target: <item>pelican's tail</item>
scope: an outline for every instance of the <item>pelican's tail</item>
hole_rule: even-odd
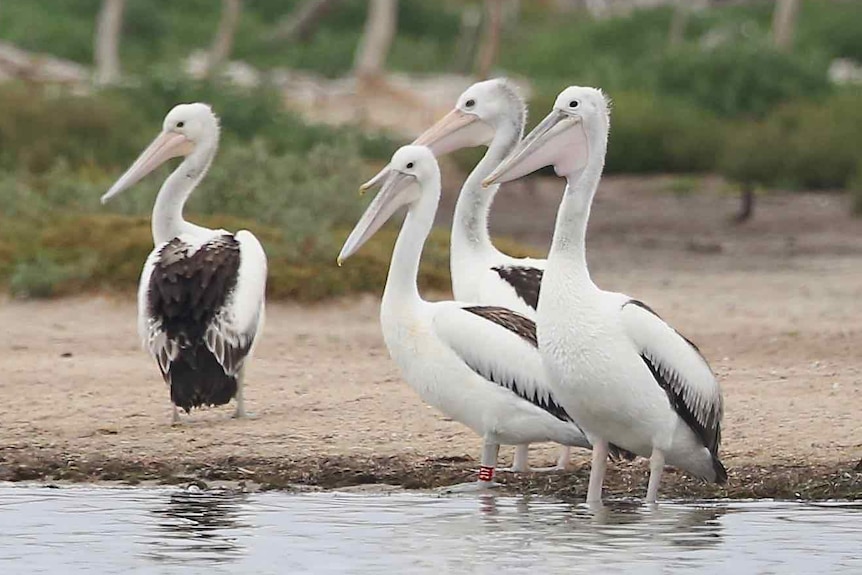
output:
[[[227,404],[237,393],[237,382],[236,377],[227,375],[212,353],[202,343],[191,348],[183,349],[172,363],[170,369],[170,379],[171,399],[174,404],[188,412],[194,407],[199,407],[203,405],[214,406]]]

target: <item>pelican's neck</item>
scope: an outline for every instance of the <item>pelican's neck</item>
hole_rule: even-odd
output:
[[[217,144],[214,142],[208,145],[200,145],[171,173],[162,186],[156,199],[153,211],[151,224],[154,243],[158,245],[186,233],[192,233],[203,228],[185,221],[183,217],[183,208],[189,196],[207,172],[216,153]]]
[[[603,170],[607,146],[607,132],[596,132],[590,139],[591,144],[589,158],[585,167],[578,172],[567,175],[567,183],[565,192],[558,210],[553,239],[548,258],[548,269],[557,266],[565,269],[577,280],[594,287],[590,277],[586,259],[585,245],[586,241],[586,232],[592,204]]]
[[[425,242],[432,228],[440,196],[440,177],[438,171],[431,181],[425,182],[419,198],[409,209],[396,241],[383,297],[383,304],[402,302],[414,303],[421,300],[418,289],[417,283],[420,260]]]
[[[491,240],[488,225],[488,214],[495,195],[499,188],[499,184],[483,189],[481,183],[508,154],[519,141],[522,127],[515,121],[504,121],[496,130],[493,138],[484,156],[467,178],[461,190],[456,204],[451,235],[451,249],[454,257],[469,251],[489,252],[495,250]]]

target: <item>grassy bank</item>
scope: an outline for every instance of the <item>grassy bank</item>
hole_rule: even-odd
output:
[[[136,288],[144,260],[153,247],[148,217],[112,214],[78,214],[58,217],[49,221],[0,219],[0,285],[5,285],[13,295],[25,297],[47,297],[106,291],[132,293]],[[354,293],[381,293],[385,283],[391,251],[397,231],[391,227],[384,230],[341,268],[335,264],[335,255],[350,229],[346,228],[328,229],[296,246],[281,229],[234,217],[211,216],[195,218],[196,222],[216,228],[253,230],[265,247],[269,264],[268,295],[272,298],[311,302]],[[450,288],[448,266],[448,233],[435,231],[428,243],[421,267],[421,284],[423,288],[444,292]]]
[[[129,485],[147,483],[159,485],[194,484],[203,489],[216,486],[256,491],[275,490],[294,490],[298,488],[341,489],[362,485],[399,486],[406,489],[438,489],[474,479],[478,462],[469,457],[421,458],[406,456],[325,456],[305,458],[282,457],[275,459],[233,456],[222,460],[210,460],[125,458],[121,460],[85,458],[75,454],[31,454],[10,450],[0,468],[0,481],[87,482],[109,481]],[[666,499],[768,499],[813,501],[834,500],[857,500],[862,498],[862,471],[854,461],[831,464],[777,463],[770,465],[746,465],[729,469],[728,483],[722,486],[702,482],[670,468],[663,477],[661,496]],[[585,498],[589,477],[588,465],[575,470],[550,474],[524,474],[498,473],[496,480],[502,493],[550,496],[566,501],[581,501]],[[607,498],[642,498],[647,488],[648,466],[645,461],[615,464],[604,481]]]

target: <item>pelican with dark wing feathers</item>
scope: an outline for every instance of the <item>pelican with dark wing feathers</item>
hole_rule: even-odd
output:
[[[599,89],[572,86],[560,93],[551,112],[483,182],[489,186],[507,182],[549,165],[568,181],[559,209],[537,312],[537,344],[548,374],[549,386],[562,405],[582,427],[594,445],[587,502],[600,504],[609,443],[650,459],[650,475],[646,499],[655,504],[665,463],[677,466],[701,478],[720,483],[728,478],[719,456],[723,402],[720,386],[699,349],[641,302],[621,293],[604,291],[593,283],[587,265],[585,247],[586,229],[606,157],[610,123],[609,102]]]
[[[243,386],[245,366],[263,325],[267,261],[260,242],[248,231],[231,232],[205,228],[185,221],[182,211],[187,199],[206,173],[217,151],[219,136],[218,119],[207,104],[179,104],[166,116],[161,133],[101,199],[103,203],[132,186],[164,162],[176,157],[185,158],[165,181],[157,197],[152,216],[152,230],[155,247],[145,262],[138,289],[138,329],[144,346],[156,360],[163,377],[170,388],[174,423],[179,421],[179,407],[188,413],[194,407],[224,405],[237,398],[236,417],[244,417]]]
[[[461,94],[452,110],[417,138],[413,144],[426,146],[438,157],[464,148],[486,146],[486,152],[463,184],[456,204],[451,233],[450,262],[453,295],[457,300],[507,308],[535,321],[537,304],[546,260],[534,258],[516,258],[502,252],[493,244],[489,229],[489,213],[499,185],[484,190],[480,183],[512,150],[521,139],[527,114],[526,104],[517,87],[504,77],[474,83]],[[518,445],[512,467],[512,471],[529,471],[528,445]],[[556,466],[550,469],[565,469],[570,461],[570,447],[563,445]],[[382,180],[391,168],[387,166],[362,188],[367,188]]]
[[[535,323],[530,319],[506,308],[459,301],[428,302],[420,296],[417,285],[417,274],[424,244],[431,230],[440,198],[440,172],[432,151],[423,146],[404,146],[393,155],[388,173],[384,176],[381,189],[347,239],[339,255],[339,263],[354,254],[401,207],[407,207],[407,214],[395,245],[381,305],[380,320],[386,346],[408,384],[429,404],[482,436],[484,440],[479,479],[474,485],[480,488],[492,485],[500,445],[520,445],[534,442],[551,441],[570,446],[589,447],[591,442],[549,391],[535,337]]]

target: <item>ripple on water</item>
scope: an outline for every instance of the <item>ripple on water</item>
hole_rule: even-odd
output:
[[[447,497],[417,493],[362,494],[328,493],[313,494],[201,492],[170,489],[71,487],[59,489],[0,484],[0,573],[130,573],[342,573],[421,573],[464,572],[485,573],[626,572],[636,569],[643,573],[676,571],[692,573],[776,571],[862,573],[862,504],[751,502],[662,503],[656,510],[631,502],[616,502],[595,513],[584,507],[540,498],[499,496]]]

